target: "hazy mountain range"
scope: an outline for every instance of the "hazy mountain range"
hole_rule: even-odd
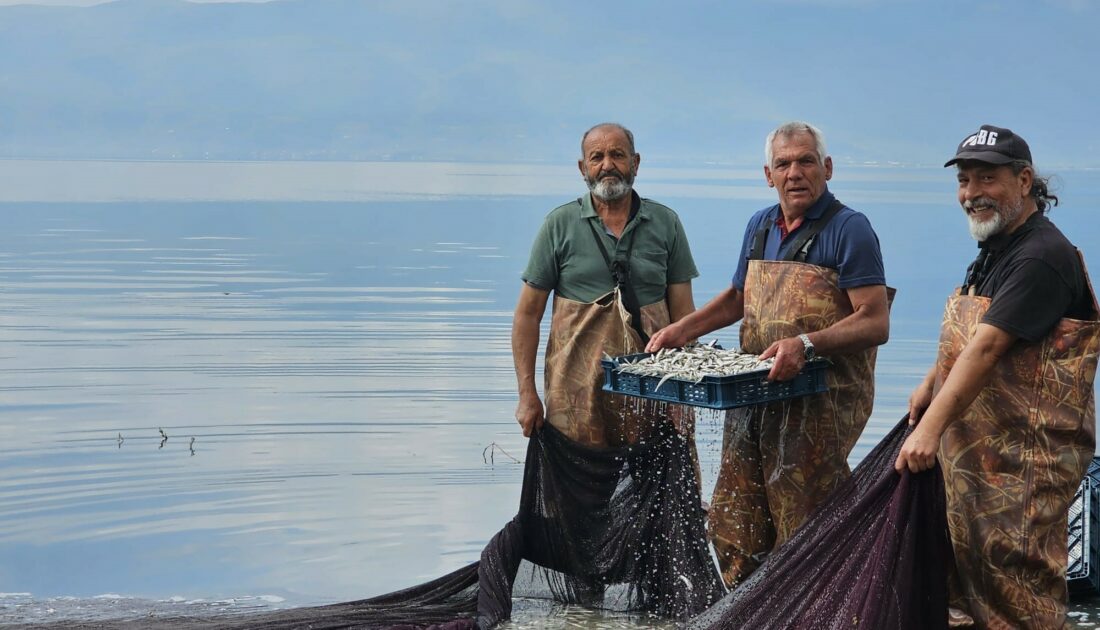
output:
[[[266,3],[193,4],[179,0],[123,0],[91,7],[0,6],[0,157],[170,159],[293,159],[543,161],[558,163],[575,157],[579,133],[591,123],[614,118],[635,127],[643,157],[663,162],[759,162],[763,136],[777,121],[807,117],[826,129],[834,156],[853,161],[941,163],[961,136],[985,121],[1016,128],[1033,143],[1039,156],[1065,164],[1100,165],[1100,146],[1095,115],[1100,89],[1094,75],[1100,60],[1092,42],[1099,12],[1094,2],[984,3],[881,1],[807,1],[598,4],[575,1],[543,3],[520,0],[289,0]]]

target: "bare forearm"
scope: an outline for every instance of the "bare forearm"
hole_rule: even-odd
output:
[[[808,335],[815,347],[817,353],[825,356],[858,352],[884,343],[888,340],[889,332],[888,319],[878,319],[866,316],[858,311],[831,326]]]
[[[931,390],[936,374],[936,369],[930,370],[921,385],[914,393],[910,402],[911,413],[930,401],[915,428],[903,444],[895,463],[895,469],[900,472],[907,468],[912,472],[920,472],[934,466],[942,435],[948,426],[964,414],[991,379],[995,368],[1018,338],[1013,335],[990,325],[982,323],[960,354],[935,397],[931,399]]]
[[[518,388],[521,398],[525,396],[537,396],[535,381],[535,366],[540,334],[540,326],[550,292],[524,284],[521,289],[514,313],[511,338],[513,358]]]
[[[992,377],[995,368],[1018,339],[1012,334],[990,325],[982,323],[978,325],[974,335],[961,352],[920,422],[925,429],[938,436],[953,422],[963,415]]]
[[[744,313],[744,306],[739,290],[731,287],[719,294],[700,309],[684,317],[680,322],[688,336],[693,339],[730,325],[740,320]]]
[[[981,391],[989,382],[999,357],[991,352],[986,352],[971,346],[966,347],[956,362],[940,390],[932,400],[919,422],[934,434],[939,435],[953,422],[965,413]]]
[[[886,343],[889,337],[889,310],[885,287],[878,285],[849,290],[849,296],[853,305],[853,312],[833,325],[808,335],[818,354],[828,356],[835,354],[845,354],[857,352]]]
[[[744,312],[743,296],[740,291],[731,287],[718,295],[700,309],[689,314],[665,327],[653,335],[646,347],[646,351],[654,352],[662,348],[679,347],[706,334],[740,320]]]
[[[538,395],[535,380],[535,366],[540,333],[540,326],[550,292],[524,284],[521,289],[514,314],[511,339],[514,364],[519,395],[515,416],[522,429],[524,436],[529,437],[542,426],[545,418],[543,405]]]
[[[535,376],[535,367],[538,348],[540,322],[539,318],[524,314],[517,313],[513,321],[511,341],[513,358],[519,394],[532,393],[536,391]]]

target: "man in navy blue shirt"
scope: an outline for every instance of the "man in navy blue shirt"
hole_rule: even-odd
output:
[[[873,372],[877,346],[886,342],[889,332],[889,298],[878,240],[865,216],[839,202],[826,187],[834,169],[821,132],[806,122],[790,122],[774,130],[766,140],[764,173],[769,186],[778,191],[779,203],[756,213],[749,221],[731,286],[697,311],[654,334],[646,350],[680,346],[705,334],[740,321],[741,350],[775,360],[768,379],[785,381],[795,377],[808,360],[820,355],[833,361],[827,376],[828,392],[781,402],[738,408],[727,413],[721,467],[708,517],[710,533],[727,586],[733,587],[746,578],[772,549],[788,539],[820,502],[851,474],[846,459],[870,416],[874,390]]]

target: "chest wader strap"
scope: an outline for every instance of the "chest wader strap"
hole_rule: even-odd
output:
[[[795,238],[785,250],[785,253],[777,260],[800,262],[806,262],[810,248],[818,235],[844,206],[835,197],[825,212],[809,226],[797,234]],[[748,260],[762,260],[771,222],[765,218],[755,235],[753,245],[748,256]]]
[[[630,281],[630,270],[629,261],[633,246],[634,237],[632,233],[626,253],[625,259],[611,259],[598,232],[594,226],[592,221],[588,219],[588,224],[599,249],[608,267],[615,285],[619,290],[624,306],[631,317],[631,326],[640,336],[643,348],[648,342],[650,337],[644,331],[641,324],[640,305]]]

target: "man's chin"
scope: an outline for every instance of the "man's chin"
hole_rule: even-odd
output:
[[[1003,227],[1002,222],[997,219],[999,218],[995,216],[985,220],[978,220],[972,217],[968,217],[969,229],[971,235],[976,241],[983,242],[996,235],[1002,231]]]
[[[790,212],[804,213],[806,211],[812,206],[813,200],[808,198],[808,196],[795,196],[794,198],[786,197],[782,206],[785,211]]]
[[[616,187],[607,187],[600,185],[592,189],[592,192],[595,197],[603,201],[616,201],[630,194],[632,188],[628,186],[622,188]]]

